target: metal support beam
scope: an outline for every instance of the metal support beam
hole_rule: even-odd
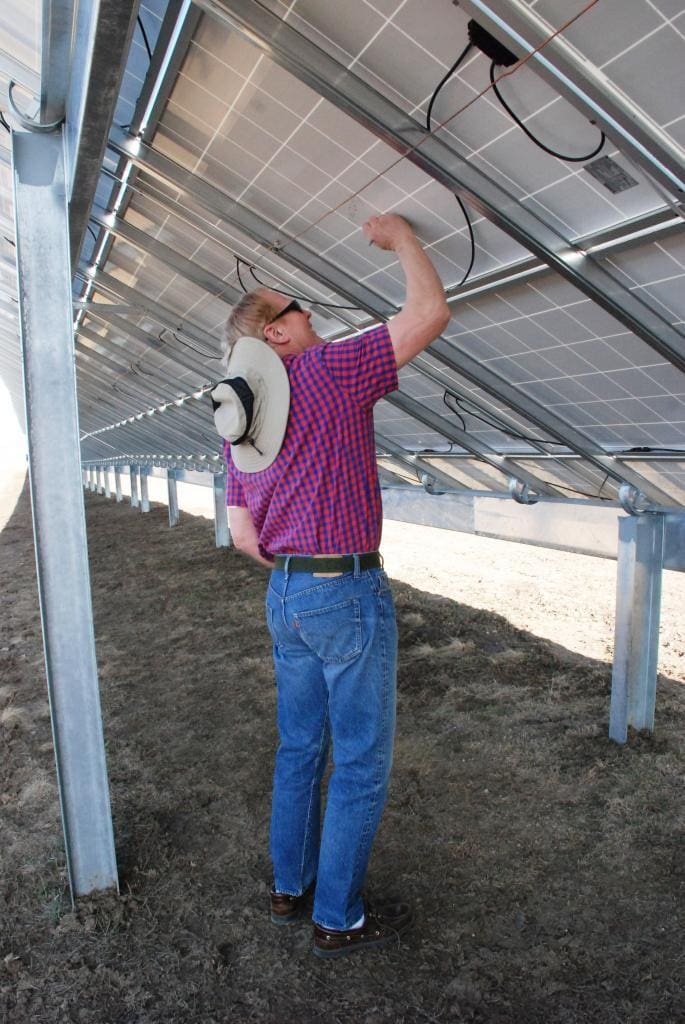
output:
[[[116,502],[118,503],[122,502],[123,498],[121,482],[121,472],[120,468],[117,464],[114,469],[115,483],[115,490]]]
[[[512,460],[499,454],[452,423],[428,408],[422,403],[400,392],[396,392],[385,396],[385,400],[397,407],[410,416],[434,430],[445,438],[458,444],[508,478],[513,476],[540,494],[556,494],[554,487]]]
[[[162,262],[185,279],[196,285],[211,295],[232,305],[238,302],[242,296],[242,292],[210,271],[183,256],[175,250],[125,221],[103,211],[97,210],[92,215],[90,220],[116,237],[123,238],[141,251],[148,254]]]
[[[387,319],[398,311],[387,300],[296,240],[291,239],[259,215],[235,202],[231,197],[148,146],[115,131],[110,141],[115,152],[125,154],[140,168],[198,202],[223,222],[237,228],[253,240],[270,248],[279,248],[283,256],[294,265],[379,319]],[[507,403],[512,410],[569,447],[618,482],[629,482],[657,504],[673,505],[673,498],[650,481],[620,463],[613,457],[599,453],[596,446],[579,430],[562,421],[551,411],[459,348],[441,338],[430,345],[429,354],[472,381],[489,394]],[[117,295],[133,302],[137,294],[131,289],[129,294],[120,283],[107,277],[103,284]],[[168,317],[168,311],[160,310],[160,318]],[[173,209],[162,197],[161,205]],[[478,407],[475,396],[471,401]]]
[[[625,743],[629,725],[638,730],[653,732],[656,688],[661,587],[664,547],[664,516],[659,513],[619,518],[619,548],[617,572],[617,592],[614,658],[610,714],[609,737],[619,743]]]
[[[562,35],[558,35],[531,57],[529,65],[568,101],[595,123],[609,136],[619,149],[682,201],[685,197],[684,152],[644,111],[620,90],[613,87],[609,77],[584,58]],[[525,2],[515,0],[460,0],[460,8],[520,58],[528,55],[550,37],[550,25]]]
[[[218,341],[210,336],[202,327],[195,325],[149,298],[140,304],[142,310],[159,323],[165,329],[173,333],[184,333],[189,340],[200,346],[200,357],[204,354],[206,359],[218,361],[221,357]],[[97,291],[123,298],[127,301],[134,302],[139,296],[138,292],[101,270],[90,273],[82,266],[76,273],[85,280],[92,278]],[[207,351],[214,344],[215,354]]]
[[[71,68],[71,49],[75,4],[74,0],[43,0],[42,9],[41,95],[39,121],[40,125],[58,125],[64,120],[67,93]]]
[[[173,527],[179,524],[180,520],[180,514],[178,502],[177,483],[177,474],[175,470],[167,469],[168,505],[169,527]]]
[[[226,547],[230,546],[230,536],[228,524],[226,501],[226,473],[216,473],[213,478],[214,519],[215,529],[215,541],[216,547]]]
[[[129,468],[130,484],[130,503],[132,508],[139,508],[138,480],[138,466],[132,463]]]
[[[199,375],[200,369],[197,362],[200,357],[196,357],[195,361],[189,357],[188,350],[184,353],[172,346],[171,340],[163,341],[153,335],[147,333],[132,323],[119,316],[114,312],[118,307],[102,303],[91,306],[88,310],[89,317],[93,317],[113,327],[124,335],[155,351],[162,352],[168,360],[172,361],[182,368]]]
[[[46,668],[70,886],[74,897],[118,886],[95,653],[80,466],[71,313],[71,281],[62,132],[42,134],[12,133],[17,259],[29,450],[29,469]]]
[[[101,169],[107,138],[126,64],[126,59],[138,12],[139,0],[98,0],[98,2],[79,2],[74,34],[72,59],[66,66],[71,73],[66,108],[67,119],[68,189],[70,212],[71,244],[70,250],[72,267],[76,264]],[[45,6],[54,6],[54,0],[46,0]]]
[[[434,135],[429,135],[423,126],[257,0],[198,0],[198,5],[210,14],[235,29],[273,61],[365,127],[433,178],[455,192],[488,219],[541,259],[677,367],[685,371],[683,335],[654,308],[621,284],[605,267],[561,235],[494,181],[476,168],[459,152]]]
[[[148,488],[148,479],[150,468],[148,465],[142,465],[139,472],[140,482],[140,507],[142,513],[148,513],[150,510],[150,506]]]
[[[375,434],[376,444],[402,465],[414,472],[418,478],[420,474],[426,474],[440,485],[450,490],[461,489],[462,485],[459,481],[438,468],[433,466],[419,456],[406,451],[397,443],[376,432]]]
[[[111,498],[110,480],[110,467],[105,465],[104,470],[104,493],[106,498],[109,499]]]
[[[103,495],[104,491],[103,472],[102,467],[99,467],[97,472],[96,479],[96,493]]]

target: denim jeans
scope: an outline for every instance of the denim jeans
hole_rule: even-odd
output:
[[[300,572],[272,571],[266,599],[267,619],[273,642],[280,743],[276,757],[270,843],[276,891],[299,896],[316,880],[313,918],[322,927],[347,929],[363,915],[362,889],[373,841],[386,799],[395,727],[397,636],[394,606],[387,577],[381,568],[351,572],[328,578]],[[325,815],[321,829],[321,785],[331,743],[333,766],[328,787]]]

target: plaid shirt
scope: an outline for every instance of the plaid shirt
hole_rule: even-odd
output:
[[[386,324],[342,342],[318,345],[284,360],[290,382],[291,395],[288,424],[282,448],[274,463],[263,471],[247,474],[236,469],[230,456],[230,444],[225,445],[227,468],[227,506],[247,507],[257,530],[261,554],[342,554],[377,550],[381,539],[382,509],[375,453],[373,406],[382,396],[398,388],[397,365]]]

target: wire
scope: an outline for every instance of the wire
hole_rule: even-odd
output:
[[[607,496],[602,496],[601,492],[608,478],[609,474],[606,474],[605,478],[600,486],[599,490],[596,494],[583,491],[577,489],[569,486],[562,485],[554,481],[551,481],[540,479],[540,482],[547,485],[560,490],[567,491],[578,494],[582,496],[594,499],[599,499],[603,501],[609,501],[614,500]]]
[[[456,71],[474,46],[470,41],[455,62],[436,87],[429,103],[426,116],[426,130],[431,134],[431,115],[433,107],[439,93],[443,87]],[[470,242],[470,259],[465,273],[455,287],[460,288],[469,277],[475,261],[475,238],[471,222],[466,207],[458,194],[453,194],[458,203],[465,219],[469,234]]]
[[[536,438],[511,430],[505,428],[494,421],[489,419],[484,416],[463,407],[463,399],[447,389],[446,389],[443,396],[443,400],[448,409],[463,420],[460,410],[494,428],[508,436],[531,443],[567,446],[562,442]],[[448,397],[454,400],[459,409],[453,408],[448,401]]]
[[[597,147],[591,153],[581,156],[573,156],[565,155],[555,151],[537,139],[518,116],[514,112],[502,96],[496,84],[495,71],[495,61],[491,61],[490,70],[490,81],[495,95],[504,109],[531,140],[537,146],[545,152],[554,157],[569,162],[583,162],[591,159],[597,155],[603,147],[606,140],[604,132],[600,131],[601,138]]]
[[[452,397],[456,397],[446,391],[445,390],[443,397],[443,402],[452,413],[458,417],[461,423],[461,429],[465,432],[467,431],[466,424],[464,418],[461,413],[456,409],[449,405],[447,400],[448,394]]]
[[[358,311],[364,311],[362,307],[358,306],[348,306],[329,303],[323,303],[316,299],[296,294],[268,285],[257,276],[253,265],[247,264],[251,275],[260,286],[269,288],[269,289],[285,296],[299,300],[324,308]]]
[[[95,241],[97,242],[97,235],[93,228],[89,225],[87,225],[87,229],[90,233]]]
[[[205,358],[212,360],[218,360],[222,357],[207,353],[202,351],[186,341],[178,337],[175,332],[165,328],[159,333],[158,340],[163,343],[165,342],[162,336],[167,330],[177,342],[187,348],[195,352]]]
[[[149,60],[152,61],[152,52],[148,38],[143,23],[142,19],[139,14],[137,17],[137,22],[141,32]]]
[[[242,262],[240,258],[236,256],[236,271],[239,283],[241,288],[244,293],[247,293],[247,289],[244,284],[241,274],[240,270]]]
[[[377,173],[367,182],[350,195],[323,213],[289,239],[287,244],[282,247],[284,249],[293,242],[298,240],[315,227],[323,220],[338,210],[386,175],[396,166],[422,146],[435,132],[444,127],[468,109],[494,87],[490,83],[436,126],[434,130],[424,136],[394,159],[392,163]],[[514,65],[496,77],[498,82],[514,73],[531,60],[546,46],[595,6],[600,0],[590,0],[578,12],[568,19]]]
[[[11,127],[5,118],[4,112],[0,111],[0,124],[5,128],[7,132],[11,133],[12,130]]]
[[[450,69],[446,73],[437,86],[434,91],[428,106],[426,117],[426,127],[429,132],[431,131],[430,121],[433,107],[439,93],[444,86],[456,71],[470,51],[474,47],[470,41]]]
[[[463,213],[469,234],[470,242],[470,259],[466,270],[460,281],[453,287],[459,288],[466,282],[472,270],[475,260],[476,249],[475,244],[475,239],[472,224],[465,206],[460,197],[454,192],[454,196],[458,203]]]

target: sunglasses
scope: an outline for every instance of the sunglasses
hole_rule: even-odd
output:
[[[303,312],[302,308],[297,300],[293,300],[283,309],[264,324],[267,326],[271,324],[288,313],[293,311],[298,312]]]

